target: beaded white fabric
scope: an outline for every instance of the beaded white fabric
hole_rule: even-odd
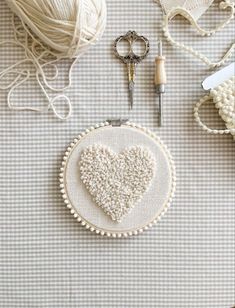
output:
[[[165,14],[163,17],[163,26],[162,24],[163,33],[167,41],[172,45],[193,56],[202,62],[206,65],[211,68],[222,66],[232,55],[234,51],[235,47],[235,42],[233,42],[229,48],[220,60],[214,61],[210,60],[207,56],[191,47],[175,40],[171,35],[169,28],[169,23],[176,15],[180,15],[189,21],[192,27],[194,27],[198,34],[205,37],[210,36],[214,34],[222,29],[230,23],[234,17],[235,11],[235,6],[233,0],[225,0],[220,2],[219,5],[221,11],[228,10],[229,14],[225,21],[221,23],[213,29],[207,30],[203,29],[198,23],[197,20],[206,10],[210,5],[212,1],[197,1],[193,2],[189,1],[158,1],[162,7]]]
[[[196,105],[194,111],[194,115],[196,120],[201,127],[206,131],[210,133],[219,134],[226,134],[231,133],[234,137],[234,141],[235,139],[235,83],[235,76],[234,76],[214,89],[210,90],[210,95],[204,96]],[[216,107],[219,111],[220,116],[224,121],[227,129],[223,130],[213,129],[210,128],[201,121],[199,114],[199,110],[202,105],[208,101],[213,101]]]
[[[83,152],[79,162],[81,178],[87,189],[92,196],[97,205],[101,207],[107,215],[108,215],[115,221],[120,222],[131,210],[142,197],[149,187],[152,179],[154,175],[155,163],[152,153],[146,148],[138,146],[131,147],[123,150],[121,153],[117,154],[107,147],[102,145],[97,144],[87,147]]]
[[[216,107],[219,109],[219,113],[229,129],[235,129],[235,77],[233,76],[232,78],[216,88],[210,92]],[[235,132],[234,130],[234,134],[235,136]]]

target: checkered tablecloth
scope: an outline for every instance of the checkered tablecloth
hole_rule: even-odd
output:
[[[212,136],[201,131],[195,123],[192,114],[194,104],[204,93],[199,83],[210,73],[202,64],[170,46],[164,40],[164,52],[167,58],[168,85],[164,103],[164,127],[159,130],[156,99],[153,85],[154,61],[157,51],[157,40],[161,32],[162,11],[153,1],[107,0],[108,12],[107,28],[103,39],[81,59],[74,70],[72,87],[67,93],[72,100],[74,112],[70,120],[63,122],[57,120],[50,114],[38,114],[30,112],[15,112],[8,109],[6,101],[6,92],[0,92],[0,211],[1,243],[0,266],[0,308],[7,308],[68,308],[106,308],[231,308],[235,303],[234,295],[235,211],[235,144],[231,136]],[[153,130],[165,141],[175,159],[178,181],[177,191],[172,207],[159,224],[139,236],[122,239],[103,238],[88,231],[79,225],[64,206],[58,187],[58,170],[66,145],[83,129],[111,117],[126,117]],[[125,68],[113,54],[112,43],[116,37],[132,29],[149,38],[151,45],[150,55],[138,67],[134,110],[128,114],[126,73]],[[184,19],[177,18],[172,29],[174,37],[196,47],[212,58],[219,58],[234,38],[234,24],[229,25],[221,32],[210,38],[199,38]],[[16,105],[27,104],[41,105],[45,104],[36,83],[32,82],[16,90],[13,100]],[[0,0],[0,41],[12,37],[10,14],[4,0]],[[9,46],[0,49],[0,69],[22,58],[22,52],[15,47]],[[217,3],[203,18],[202,23],[205,27],[211,27],[223,20],[226,14],[218,11]],[[219,127],[223,126],[213,107],[208,106],[203,112],[205,120],[211,125]],[[61,65],[62,73],[66,71],[68,63]]]

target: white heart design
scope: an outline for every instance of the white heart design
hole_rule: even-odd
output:
[[[130,211],[141,198],[148,188],[154,175],[155,163],[154,159],[150,151],[146,148],[138,146],[131,147],[117,154],[107,147],[100,145],[93,145],[88,147],[82,152],[79,164],[81,176],[81,179],[97,205],[101,207],[107,215],[111,216],[113,220],[120,222],[124,216],[128,214]]]

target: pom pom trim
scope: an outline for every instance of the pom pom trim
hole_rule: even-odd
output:
[[[125,126],[136,128],[144,132],[159,143],[164,151],[169,161],[171,171],[172,179],[171,188],[168,199],[161,211],[155,219],[146,225],[133,231],[129,231],[115,232],[98,228],[87,221],[82,217],[81,217],[77,211],[73,206],[70,201],[65,188],[65,171],[67,162],[73,149],[80,143],[81,139],[96,129],[107,126],[111,126],[109,122],[103,122],[87,129],[76,137],[69,145],[66,150],[63,158],[59,172],[59,186],[62,197],[66,206],[74,217],[82,226],[91,231],[102,236],[112,237],[115,238],[126,237],[139,234],[148,229],[161,220],[161,219],[171,205],[175,193],[176,185],[176,176],[175,165],[172,157],[167,147],[155,133],[150,130],[146,128],[131,122],[124,123],[124,127]]]

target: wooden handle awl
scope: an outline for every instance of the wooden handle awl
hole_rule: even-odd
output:
[[[165,69],[165,57],[163,56],[157,56],[155,60],[155,85],[163,85],[167,83],[167,81]]]

